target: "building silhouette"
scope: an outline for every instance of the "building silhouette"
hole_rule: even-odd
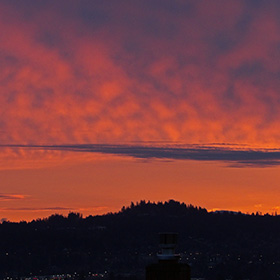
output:
[[[151,264],[146,267],[146,280],[190,280],[190,267],[187,263],[179,263],[180,255],[175,253],[175,249],[177,244],[177,240],[178,234],[176,233],[160,233],[160,243],[161,253],[158,254],[158,263]]]

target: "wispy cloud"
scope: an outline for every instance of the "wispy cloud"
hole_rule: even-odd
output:
[[[27,197],[26,195],[18,194],[6,194],[0,193],[0,201],[16,200],[20,200],[25,198]]]
[[[0,211],[29,211],[33,212],[50,211],[74,211],[75,209],[76,208],[64,207],[20,207],[16,208],[2,207],[1,209],[0,207]]]
[[[124,156],[139,159],[180,160],[213,161],[218,161],[227,163],[229,167],[268,167],[280,165],[280,149],[253,149],[245,146],[242,148],[227,144],[213,145],[176,145],[172,146],[168,145],[152,145],[150,142],[149,145],[143,145],[121,144],[116,145],[112,144],[84,144],[62,145],[3,145],[0,147],[5,147],[27,149],[52,150],[91,153],[97,153]]]
[[[0,211],[17,211],[44,212],[54,212],[56,211],[61,212],[68,211],[66,212],[74,211],[79,212],[79,211],[83,212],[96,211],[100,211],[108,209],[108,207],[106,206],[85,207],[81,208],[69,207],[63,207],[57,206],[59,207],[2,207],[1,206]]]

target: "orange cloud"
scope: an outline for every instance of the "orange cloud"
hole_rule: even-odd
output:
[[[241,1],[215,1],[209,5],[198,1],[172,2],[165,0],[159,7],[154,0],[145,4],[137,0],[133,5],[125,0],[121,9],[110,8],[104,4],[96,5],[70,2],[64,12],[64,3],[38,4],[29,10],[20,6],[1,3],[0,29],[5,31],[5,40],[1,40],[1,52],[0,115],[0,143],[8,144],[110,143],[136,141],[179,141],[185,143],[242,143],[266,147],[273,147],[279,145],[279,113],[277,109],[279,87],[278,66],[274,57],[278,57],[279,25],[276,11],[280,7],[267,5],[264,15],[261,4],[245,3]],[[116,5],[112,0],[112,8]]]
[[[17,200],[26,198],[26,196],[21,194],[6,194],[0,193],[0,201],[6,201],[13,200]]]

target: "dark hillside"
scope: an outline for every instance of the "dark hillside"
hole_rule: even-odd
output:
[[[179,232],[178,252],[182,254],[182,261],[186,261],[192,265],[192,275],[214,279],[218,275],[225,277],[235,277],[235,279],[279,279],[277,274],[280,270],[280,216],[260,215],[245,215],[241,213],[210,213],[205,209],[171,200],[164,203],[153,203],[142,201],[123,208],[120,212],[107,214],[103,216],[91,216],[84,218],[78,213],[70,213],[67,218],[60,215],[53,215],[46,219],[33,221],[29,223],[23,222],[18,223],[4,222],[0,225],[0,273],[3,277],[7,275],[47,275],[55,273],[73,273],[77,271],[84,273],[91,271],[102,271],[106,270],[117,273],[124,272],[140,273],[148,262],[154,261],[158,246],[158,233],[166,231]],[[270,278],[261,278],[263,274],[267,276],[270,272]]]

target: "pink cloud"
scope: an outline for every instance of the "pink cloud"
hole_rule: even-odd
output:
[[[279,85],[279,68],[277,63],[280,25],[275,10],[279,10],[278,5],[267,5],[265,14],[260,3],[237,1],[214,1],[210,4],[199,1],[153,1],[146,3],[137,0],[132,6],[128,0],[116,9],[116,3],[111,0],[110,5],[71,2],[65,7],[65,2],[36,5],[31,10],[11,4],[1,4],[2,16],[0,29],[5,31],[5,39],[1,43],[1,60],[4,66],[1,70],[0,97],[1,106],[0,143],[102,143],[128,141],[179,141],[187,143],[219,142],[250,143],[266,146],[277,145],[279,137],[279,113],[277,109]]]

